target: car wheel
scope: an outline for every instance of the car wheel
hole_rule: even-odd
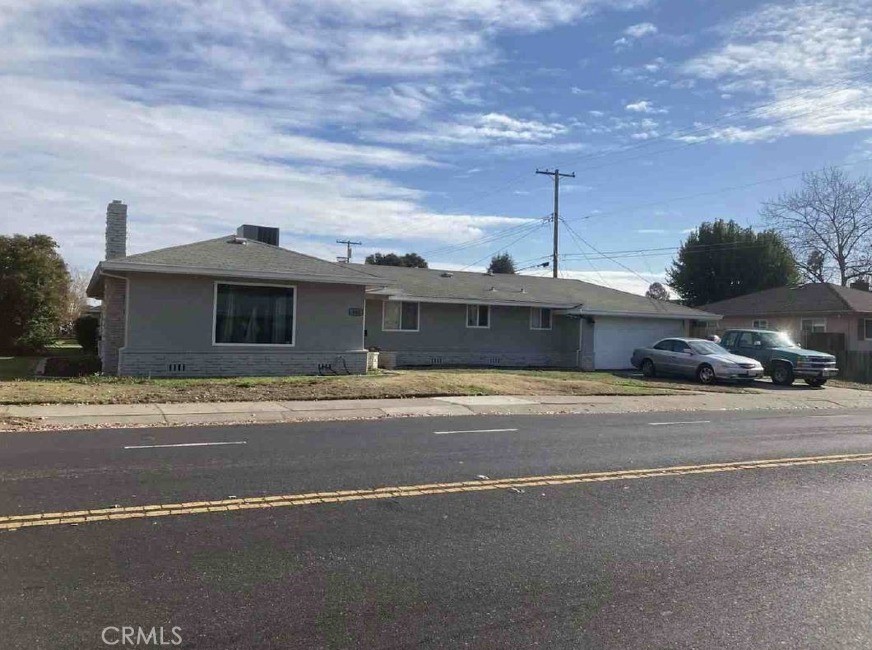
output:
[[[827,380],[826,378],[822,378],[818,377],[819,378],[808,378],[804,380],[809,386],[816,387],[821,387],[826,384]]]
[[[648,377],[656,377],[656,372],[655,367],[653,363],[650,359],[645,359],[641,365],[641,369],[643,376]]]
[[[716,378],[713,368],[707,364],[703,364],[698,368],[696,373],[696,377],[699,382],[703,384],[711,384],[715,382]]]
[[[778,363],[773,366],[771,375],[773,383],[784,386],[790,386],[794,381],[794,375],[791,366],[785,363]]]

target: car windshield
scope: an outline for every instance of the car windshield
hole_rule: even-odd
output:
[[[761,332],[760,336],[766,347],[777,347],[798,348],[800,346],[793,342],[789,336],[782,332]]]
[[[695,341],[689,344],[696,354],[709,355],[722,354],[727,352],[727,350],[714,342],[708,341]]]

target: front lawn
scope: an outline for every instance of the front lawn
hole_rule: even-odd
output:
[[[297,400],[313,400],[481,395],[651,395],[674,394],[703,387],[679,382],[641,380],[602,372],[592,372],[476,369],[472,370],[417,370],[385,371],[359,376],[192,379],[142,379],[97,377],[0,381],[0,404],[86,403],[91,404]],[[715,391],[744,392],[739,388],[715,387]]]

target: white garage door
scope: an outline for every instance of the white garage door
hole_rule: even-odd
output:
[[[684,322],[680,320],[604,317],[596,316],[594,326],[594,358],[595,368],[599,370],[631,369],[630,359],[635,348],[649,346],[658,340],[667,337],[684,335]]]

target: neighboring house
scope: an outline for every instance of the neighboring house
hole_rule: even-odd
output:
[[[814,332],[841,333],[845,338],[846,349],[850,351],[872,351],[872,292],[826,283],[815,283],[796,287],[782,287],[762,291],[708,304],[700,309],[723,314],[723,319],[716,325],[719,331],[732,328],[760,328],[789,332],[796,341],[803,342],[807,333]]]
[[[362,373],[367,369],[368,349],[378,350],[383,365],[416,366],[539,366],[594,369],[628,369],[633,349],[666,337],[687,334],[692,326],[719,319],[714,314],[574,280],[333,263],[280,248],[278,229],[243,225],[235,235],[128,256],[126,252],[127,205],[115,201],[108,206],[106,256],[94,272],[87,295],[102,300],[101,356],[105,373],[140,376],[250,376],[341,372]]]
[[[516,275],[444,271],[440,270],[351,264],[353,268],[381,277],[391,284],[386,289],[367,292],[365,345],[381,351],[379,365],[417,366],[446,365],[471,366],[545,366],[593,369],[629,369],[633,350],[669,336],[685,336],[696,322],[717,321],[719,316],[678,305],[575,280]]]

